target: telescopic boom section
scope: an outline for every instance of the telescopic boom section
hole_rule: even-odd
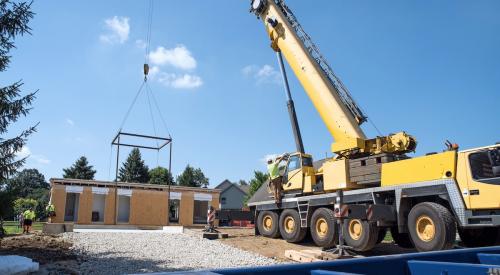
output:
[[[332,145],[332,152],[346,156],[355,153],[380,153],[384,152],[403,153],[414,150],[417,142],[410,136],[403,132],[391,136],[378,138],[371,140],[366,137],[360,126],[367,119],[339,78],[335,74],[310,38],[305,32],[289,8],[281,0],[252,0],[251,11],[263,20],[271,41],[271,47],[276,51],[282,53],[314,105],[335,141]],[[395,141],[399,144],[391,144]]]

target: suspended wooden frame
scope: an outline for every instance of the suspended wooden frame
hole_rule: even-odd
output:
[[[172,137],[163,137],[123,132],[120,130],[114,138],[111,143],[112,146],[117,146],[116,157],[115,184],[116,182],[115,191],[115,198],[114,219],[115,217],[114,224],[116,225],[118,221],[117,220],[118,194],[118,174],[119,168],[120,146],[131,147],[144,149],[160,151],[168,145],[169,149],[169,155],[168,172],[171,173],[172,153]],[[144,143],[124,143],[120,141],[123,137],[131,137],[138,138],[142,140],[152,140],[157,142],[157,146],[152,146],[144,145]],[[168,188],[167,193],[167,200],[170,201],[170,185],[167,181]],[[169,223],[168,219],[169,215],[169,210],[167,207],[167,226]]]
[[[169,144],[169,162],[168,169],[170,174],[171,172],[172,148],[172,137],[162,137],[154,136],[139,134],[123,132],[120,130],[114,138],[111,144],[117,146],[116,165],[115,177],[115,181],[118,181],[118,170],[119,164],[120,146],[139,148],[144,149],[155,150],[159,152],[161,150]],[[130,143],[124,143],[120,141],[122,137],[132,137],[139,138],[144,140],[148,140],[161,141],[161,144],[157,143],[157,147],[153,146],[144,145],[144,143],[138,143],[134,144]]]

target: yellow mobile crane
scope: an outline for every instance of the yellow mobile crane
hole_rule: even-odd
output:
[[[404,132],[373,138],[367,138],[360,127],[367,119],[342,82],[335,74],[289,8],[280,0],[252,0],[250,11],[263,21],[271,42],[271,47],[277,54],[283,74],[282,54],[285,58],[314,105],[335,141],[330,148],[336,157],[322,161],[315,169],[311,156],[304,151],[285,76],[285,87],[288,93],[289,107],[298,152],[290,154],[284,172],[282,186],[286,196],[279,202],[275,202],[269,195],[249,201],[249,205],[256,213],[257,233],[270,237],[282,237],[290,242],[301,242],[308,230],[317,246],[329,248],[337,244],[340,228],[347,245],[358,251],[368,250],[381,241],[389,228],[396,243],[404,247],[415,247],[419,252],[452,248],[457,230],[465,246],[479,246],[500,244],[500,144],[458,152],[458,146],[447,142],[447,148],[444,152],[413,158],[405,155],[415,150],[417,142],[414,137]],[[343,203],[340,213],[334,211],[334,205],[342,195]],[[345,220],[341,225],[337,225],[337,219]]]

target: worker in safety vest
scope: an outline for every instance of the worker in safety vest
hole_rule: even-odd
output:
[[[32,223],[35,219],[36,216],[34,211],[33,210],[31,206],[30,208],[23,213],[24,221],[23,233],[25,233],[29,234],[31,229]]]
[[[48,222],[50,223],[52,222],[52,218],[56,216],[55,207],[50,201],[46,208],[46,210],[48,217]]]
[[[287,154],[283,154],[283,155],[279,157],[275,160],[269,159],[267,163],[268,163],[267,167],[269,175],[269,186],[268,186],[273,192],[273,193],[276,203],[280,203],[281,201],[282,183],[282,177],[279,172],[279,166],[280,162],[285,160],[287,159],[289,155]]]

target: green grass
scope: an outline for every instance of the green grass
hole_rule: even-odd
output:
[[[23,228],[21,227],[18,228],[19,222],[15,221],[4,221],[4,225],[3,226],[6,231],[7,234],[20,234],[23,232]],[[42,230],[43,224],[42,222],[34,222],[32,227],[31,230]]]

